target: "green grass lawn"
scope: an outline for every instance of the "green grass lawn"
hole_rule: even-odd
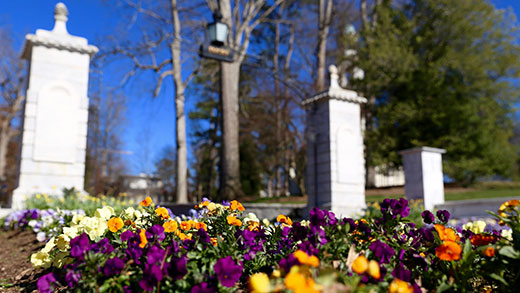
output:
[[[520,188],[508,188],[500,189],[482,189],[474,190],[459,192],[455,192],[445,191],[445,200],[448,201],[465,200],[474,199],[491,198],[514,197],[520,197]],[[404,193],[403,195],[388,195],[390,196],[380,195],[366,196],[367,202],[376,202],[381,201],[386,198],[397,198],[404,197]]]
[[[476,187],[471,190],[465,191],[450,191],[449,189],[445,191],[445,197],[446,201],[465,200],[472,199],[493,198],[520,197],[520,187],[503,186],[502,188],[498,187],[489,188],[483,187]],[[259,198],[245,203],[273,203],[296,204],[304,204],[307,202],[301,197],[284,197],[280,198]],[[366,196],[366,202],[379,202],[386,198],[397,198],[404,197],[404,194],[400,195],[374,195]]]

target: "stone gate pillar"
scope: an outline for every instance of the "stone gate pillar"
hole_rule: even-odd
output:
[[[330,74],[330,88],[307,99],[303,103],[306,109],[307,117],[307,125],[306,129],[307,145],[306,184],[308,196],[308,209],[315,207],[332,210],[338,216],[351,216],[361,212],[366,207],[365,198],[365,180],[364,151],[361,121],[360,104],[368,102],[365,98],[359,96],[356,92],[341,88],[338,83],[338,69],[332,64],[329,68]]]
[[[444,204],[445,200],[444,193],[444,186],[442,166],[442,154],[446,153],[445,149],[434,148],[425,146],[404,150],[400,152],[403,158],[403,164],[405,175],[405,194],[408,199],[424,199],[424,209],[433,210],[436,204]]]
[[[18,187],[13,193],[10,205],[14,208],[22,208],[24,196],[38,192],[47,193],[58,193],[60,189],[73,187],[81,191],[84,187],[84,179],[87,133],[88,109],[89,100],[87,95],[90,57],[98,51],[96,47],[88,44],[87,39],[68,34],[66,25],[68,12],[64,3],[58,3],[54,10],[55,24],[52,31],[38,29],[35,34],[27,34],[22,57],[30,61],[29,76],[23,122],[23,132]]]

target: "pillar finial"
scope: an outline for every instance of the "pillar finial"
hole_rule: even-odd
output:
[[[333,64],[329,66],[330,80],[330,88],[339,88],[338,78],[339,79],[338,71],[337,67]]]
[[[54,11],[55,24],[53,30],[53,32],[65,34],[68,34],[67,30],[66,23],[68,19],[68,12],[67,8],[64,3],[60,2],[56,4]]]

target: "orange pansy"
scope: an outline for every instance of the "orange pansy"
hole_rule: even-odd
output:
[[[318,267],[319,265],[319,259],[315,256],[313,255],[309,256],[308,254],[301,250],[297,250],[297,251],[293,253],[294,257],[302,264],[307,265],[313,267]]]
[[[203,222],[195,222],[195,229],[199,230],[200,229],[205,229],[203,230],[207,231],[207,225]]]
[[[305,275],[299,272],[291,270],[290,274],[287,274],[284,280],[284,283],[287,289],[292,290],[292,292],[297,293],[303,292],[307,293],[314,292],[320,292],[315,289],[315,281],[311,278],[306,278]]]
[[[292,226],[292,220],[288,217],[284,215],[280,214],[277,218],[277,222],[291,226]]]
[[[169,220],[163,224],[163,226],[165,230],[165,232],[175,232],[178,228],[178,224],[177,222],[173,220]]]
[[[149,196],[147,197],[142,201],[139,203],[140,205],[145,207],[149,206],[152,202],[152,200]]]
[[[230,202],[230,209],[233,211],[239,210],[240,211],[244,211],[245,209],[241,203],[235,200],[234,200]]]
[[[185,234],[181,232],[176,235],[183,241],[187,239],[191,240],[192,239],[192,235],[191,233],[186,235],[187,234]]]
[[[156,214],[163,219],[167,219],[171,217],[170,216],[169,213],[167,209],[163,207],[160,207],[155,210],[155,212]]]
[[[145,230],[143,229],[141,229],[139,234],[141,242],[140,242],[139,246],[142,248],[144,248],[148,242],[146,237]]]
[[[495,254],[495,249],[491,246],[489,246],[485,248],[482,252],[482,254],[488,257],[493,257]]]
[[[436,248],[436,254],[439,259],[449,261],[455,260],[459,260],[462,249],[460,245],[454,241],[446,240],[440,246]]]
[[[231,215],[228,215],[227,218],[226,218],[229,225],[232,225],[240,227],[242,224],[242,222],[238,219],[235,217]]]
[[[368,274],[375,279],[379,279],[381,278],[380,267],[378,262],[374,260],[370,260],[368,266]]]
[[[254,221],[249,221],[249,226],[247,227],[249,231],[259,231],[259,223]]]
[[[453,229],[449,228],[446,227],[440,224],[435,224],[434,226],[439,236],[440,240],[445,241],[445,240],[454,241],[460,241],[460,238]]]
[[[399,279],[394,279],[390,285],[389,290],[390,293],[413,293],[414,291],[413,286],[407,282],[404,281]]]
[[[362,255],[361,255],[357,257],[352,264],[352,269],[355,273],[359,274],[363,274],[364,273],[368,270],[369,264],[369,263],[366,257]]]
[[[114,233],[121,229],[123,227],[124,223],[121,218],[117,217],[112,217],[107,223],[109,230]]]
[[[181,229],[185,231],[186,231],[190,230],[193,226],[192,223],[194,223],[190,220],[191,221],[182,221],[180,224]]]
[[[476,234],[474,235],[472,235],[470,239],[471,243],[476,246],[482,246],[487,245],[492,242],[496,240],[496,237],[492,235]]]

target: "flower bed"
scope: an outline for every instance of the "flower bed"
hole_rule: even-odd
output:
[[[247,290],[258,292],[283,292],[354,291],[365,292],[477,291],[512,291],[520,281],[520,232],[519,203],[516,199],[504,203],[495,216],[502,226],[490,230],[485,222],[470,222],[456,229],[447,224],[451,215],[445,211],[422,211],[422,220],[414,222],[409,221],[410,207],[405,199],[383,201],[378,210],[361,219],[337,218],[333,213],[315,208],[311,211],[309,220],[294,222],[288,217],[279,214],[275,223],[258,219],[254,214],[246,214],[242,205],[236,201],[219,204],[206,200],[195,207],[199,210],[188,217],[175,217],[166,208],[155,206],[151,199],[147,198],[136,208],[131,207],[117,213],[109,206],[97,209],[93,215],[71,214],[42,250],[32,255],[31,260],[35,268],[45,268],[49,271],[38,280],[40,292],[48,292],[55,286],[66,286],[84,291],[109,292],[149,291],[188,292],[205,292]],[[19,221],[25,221],[28,228],[27,216]]]

